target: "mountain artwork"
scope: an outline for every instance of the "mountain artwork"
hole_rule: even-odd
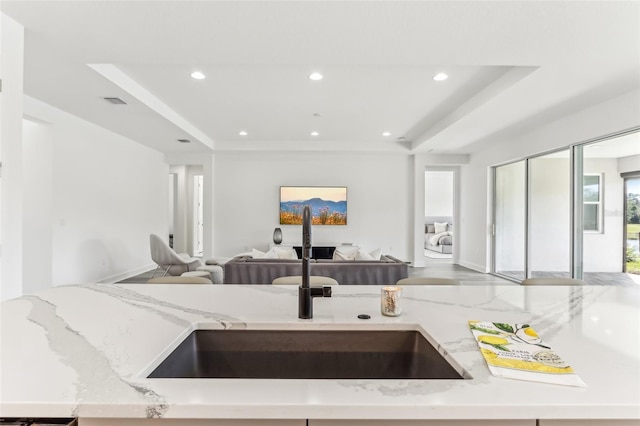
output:
[[[311,208],[313,225],[347,225],[347,210],[346,187],[281,187],[280,202],[280,224],[302,224],[302,209],[308,204]]]

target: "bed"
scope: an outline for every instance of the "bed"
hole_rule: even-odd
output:
[[[425,239],[424,248],[436,252],[444,254],[451,254],[453,245],[453,221],[451,217],[425,217]]]

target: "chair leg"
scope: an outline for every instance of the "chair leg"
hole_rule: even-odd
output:
[[[160,265],[157,265],[156,269],[153,272],[151,276],[151,278],[154,278],[155,274],[158,270],[160,267]]]
[[[158,265],[154,271],[151,276],[151,278],[155,278],[154,277],[156,273],[161,267],[161,265]],[[164,274],[163,272],[162,277],[165,277],[167,275],[168,271],[171,266],[170,264],[164,271]]]
[[[165,277],[167,274],[171,266],[170,264],[169,267],[168,265],[162,276],[163,277]]]

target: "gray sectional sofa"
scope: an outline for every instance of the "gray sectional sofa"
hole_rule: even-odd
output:
[[[312,259],[310,265],[311,275],[326,276],[336,279],[340,285],[389,285],[394,284],[400,279],[408,277],[408,264],[394,257],[387,255],[383,255],[380,260],[344,260]],[[302,264],[300,259],[255,259],[249,256],[238,256],[226,263],[224,271],[224,284],[271,284],[274,279],[283,276],[298,276],[302,274]]]

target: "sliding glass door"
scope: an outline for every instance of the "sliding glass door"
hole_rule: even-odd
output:
[[[494,271],[498,274],[517,280],[525,279],[526,272],[526,259],[525,255],[526,239],[526,185],[526,161],[520,161],[506,165],[494,168],[495,187],[494,192],[495,205],[494,238]]]
[[[624,267],[626,272],[640,275],[640,171],[636,173],[630,173],[624,177],[625,181],[625,210],[626,214],[624,238],[625,238],[625,263]]]
[[[629,278],[624,276],[624,254],[625,240],[624,235],[625,223],[624,210],[625,202],[624,179],[621,175],[625,163],[620,160],[631,154],[625,147],[628,143],[623,137],[590,144],[584,146],[582,151],[583,171],[582,193],[583,225],[583,275],[582,279],[591,284],[607,284],[615,278],[617,283],[630,282]],[[631,140],[631,149],[636,142],[636,151],[640,153],[640,140]]]
[[[534,158],[528,160],[529,191],[529,208],[528,212],[529,234],[529,248],[528,263],[531,277],[571,277],[571,170],[570,153],[568,149],[559,152]]]
[[[493,256],[493,273],[518,281],[533,277],[571,277],[584,280],[588,284],[633,285],[640,282],[640,254],[637,250],[637,236],[640,229],[640,190],[636,183],[640,173],[640,132],[636,131],[621,133],[613,137],[590,141],[548,154],[529,158],[493,168],[494,187]]]

